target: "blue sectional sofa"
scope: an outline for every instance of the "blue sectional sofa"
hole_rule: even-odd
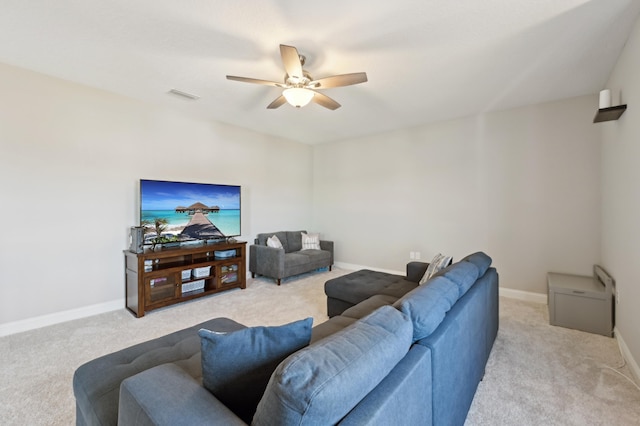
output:
[[[414,346],[420,346],[430,349],[430,391],[424,403],[433,413],[429,425],[462,425],[470,408],[476,389],[484,374],[485,367],[498,331],[499,322],[498,273],[491,265],[491,258],[480,251],[470,255],[439,272],[422,286],[418,284],[428,265],[421,262],[412,262],[407,265],[407,277],[368,270],[360,271],[328,281],[325,285],[325,291],[330,319],[314,328],[314,339],[320,339],[354,323],[364,316],[382,306],[392,305],[410,317],[414,326]]]
[[[309,345],[286,357],[273,371],[250,423],[256,425],[316,425],[323,424],[362,425],[414,424],[427,425],[462,425],[487,362],[498,328],[498,275],[489,257],[482,253],[476,253],[450,266],[421,286],[411,279],[422,266],[414,263],[407,277],[393,275],[385,276],[387,285],[371,285],[369,295],[363,280],[328,281],[324,289],[332,289],[334,300],[340,297],[341,290],[351,298],[343,312],[334,312],[329,320],[312,328]],[[80,367],[74,376],[74,391],[77,403],[77,424],[161,425],[196,424],[248,424],[202,385],[198,336],[195,330],[201,327],[224,331],[243,330],[244,326],[223,317],[197,326],[99,358]],[[403,287],[407,290],[404,294],[384,294],[384,289]]]

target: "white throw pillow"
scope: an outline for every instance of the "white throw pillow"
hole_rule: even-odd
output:
[[[435,274],[442,269],[448,266],[452,259],[452,256],[445,256],[439,253],[432,259],[425,273],[419,282],[420,286],[426,282]]]
[[[305,249],[320,250],[320,245],[319,234],[307,234],[303,232],[301,233],[302,237],[302,249],[305,250]]]
[[[276,235],[272,235],[274,236],[268,238],[266,242],[269,247],[281,249],[283,248],[282,244],[278,237]]]

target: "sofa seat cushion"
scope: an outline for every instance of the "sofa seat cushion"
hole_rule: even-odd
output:
[[[325,262],[326,263],[331,261],[331,254],[329,251],[321,250],[310,249],[306,249],[298,252],[298,254],[302,255],[307,256],[308,262],[317,263],[321,263]]]
[[[373,389],[380,383],[407,353],[411,344],[412,332],[411,321],[404,315],[390,306],[385,306],[342,330],[292,355],[282,362],[274,372],[259,404],[253,421],[253,425],[301,425],[336,424]]]
[[[409,317],[413,323],[413,338],[415,342],[431,334],[443,320],[446,314],[456,302],[458,299],[458,287],[446,277],[441,276],[430,279],[426,284],[420,286],[408,293],[392,305],[398,309]]]
[[[382,306],[391,305],[399,299],[395,296],[383,295],[375,295],[359,303],[344,311],[341,315],[342,316],[358,319],[362,318],[371,313]]]
[[[267,327],[263,326],[247,328],[231,332],[220,332],[216,330],[201,329],[198,333],[201,339],[201,350],[203,381],[204,387],[212,393],[232,411],[247,423],[250,423],[256,408],[271,375],[279,363],[292,353],[308,345],[311,335],[312,317],[280,326]]]
[[[325,293],[328,298],[333,298],[345,301],[354,305],[374,295],[379,294],[393,296],[399,298],[418,286],[417,282],[408,281],[403,276],[374,271],[365,269],[358,271],[330,280],[325,283]]]
[[[200,328],[214,328],[221,331],[233,331],[245,328],[245,326],[227,318],[216,318],[200,324],[97,358],[82,365],[75,371],[73,379],[73,389],[76,400],[78,416],[82,416],[78,424],[116,424],[118,416],[119,390],[122,380],[148,369],[166,363],[173,363],[199,381],[202,375],[200,356],[200,340],[197,333]]]
[[[309,261],[309,257],[299,252],[292,252],[290,253],[286,253],[284,259],[285,264],[285,268],[295,268],[301,266],[307,265]]]
[[[332,335],[357,321],[357,319],[349,317],[341,316],[335,316],[324,322],[313,327],[312,331],[311,344],[321,340],[328,336]]]

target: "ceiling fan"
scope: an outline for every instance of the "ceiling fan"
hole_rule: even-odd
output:
[[[299,54],[295,47],[280,44],[280,52],[286,73],[283,83],[250,78],[227,75],[226,79],[244,82],[278,87],[284,89],[282,94],[266,107],[270,109],[275,109],[287,102],[293,106],[300,108],[312,101],[331,110],[339,108],[341,104],[316,90],[322,89],[346,86],[367,82],[367,77],[365,72],[336,75],[314,80],[308,72],[303,69],[305,57]]]

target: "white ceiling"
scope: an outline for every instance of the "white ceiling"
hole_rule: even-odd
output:
[[[489,111],[595,93],[602,89],[640,11],[640,0],[327,0],[312,2],[294,0],[0,0],[0,61],[156,104],[166,105],[209,119],[310,144],[351,138]],[[315,78],[351,72],[367,71],[369,82],[353,86],[327,89],[323,92],[343,105],[336,112],[313,104],[298,110],[287,105],[272,111],[265,107],[280,94],[281,89],[226,80],[226,74],[281,81],[284,75],[278,48],[281,43],[295,46],[308,58],[305,67]],[[201,96],[193,102],[166,93],[173,88]]]

